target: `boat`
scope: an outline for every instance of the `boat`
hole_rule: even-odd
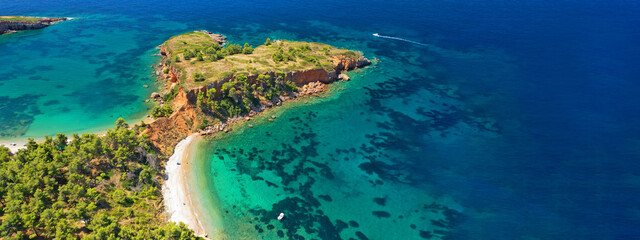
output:
[[[281,212],[277,218],[277,220],[282,220],[284,217],[284,213]]]

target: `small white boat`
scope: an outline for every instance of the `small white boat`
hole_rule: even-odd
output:
[[[281,212],[277,218],[277,220],[282,220],[284,217],[284,213]]]
[[[373,36],[379,37],[381,36],[377,33],[374,33]]]

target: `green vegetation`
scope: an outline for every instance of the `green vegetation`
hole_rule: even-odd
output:
[[[205,79],[205,77],[200,73],[196,72],[195,74],[194,72],[192,78],[197,82],[206,80]]]
[[[179,90],[179,87],[176,86],[170,90],[170,92],[163,96],[163,100],[166,102],[171,101],[177,94]]]
[[[179,56],[175,55],[172,59],[173,60],[170,62],[174,63],[178,63],[182,61],[180,59]]]
[[[196,106],[212,121],[223,120],[227,118],[247,113],[261,104],[283,95],[287,95],[297,91],[297,87],[285,73],[308,70],[321,69],[328,71],[333,71],[333,59],[358,58],[362,57],[357,53],[344,49],[339,49],[325,44],[315,43],[284,41],[273,41],[266,39],[265,44],[254,48],[246,42],[243,46],[229,42],[223,47],[218,44],[216,40],[203,33],[193,32],[172,37],[163,44],[171,59],[177,58],[182,61],[172,60],[170,64],[180,73],[180,85],[187,89],[192,89],[196,87],[207,87],[208,92],[198,91]],[[159,108],[154,108],[154,116],[168,116],[171,112],[165,113]],[[165,96],[166,103],[175,96],[175,88]],[[206,127],[208,123],[201,123],[198,127],[202,129]]]
[[[279,71],[286,72],[319,69],[332,70],[333,66],[332,58],[345,58],[348,51],[351,58],[361,57],[359,53],[337,48],[321,43],[285,41],[281,40],[273,42],[270,38],[266,40],[264,45],[253,47],[247,43],[242,46],[232,43],[228,43],[223,47],[208,35],[198,32],[191,32],[172,37],[163,44],[170,55],[169,64],[176,68],[176,72],[182,73],[180,79],[181,83],[187,88],[209,85],[213,82],[222,80],[241,73],[247,75],[256,75],[262,73]],[[205,80],[201,81],[202,78],[195,78],[193,73],[201,73]]]
[[[161,107],[157,106],[156,106],[152,109],[151,114],[154,118],[167,117],[169,117],[173,112],[173,110],[169,104],[166,104]]]
[[[4,21],[19,22],[37,22],[43,18],[37,17],[33,17],[15,16],[0,16],[0,22]]]
[[[344,54],[346,57],[353,58],[357,57],[358,54],[356,52],[352,51],[346,51]]]
[[[272,60],[276,63],[292,61],[296,60],[295,57],[295,56],[288,52],[284,52],[281,47],[278,47],[278,48],[276,52],[272,54]]]
[[[196,239],[192,231],[183,224],[177,225],[162,219],[163,209],[160,188],[163,174],[158,156],[147,140],[139,134],[139,126],[132,129],[120,118],[116,123],[116,127],[108,131],[103,138],[93,134],[73,135],[73,140],[68,143],[65,134],[57,134],[55,138],[45,136],[44,142],[38,144],[30,138],[26,149],[22,149],[12,156],[6,147],[0,145],[0,201],[2,222],[0,226],[0,239],[75,239],[79,238],[90,239]]]
[[[242,53],[242,47],[240,45],[236,44],[230,44],[230,43],[225,45],[225,49],[227,50],[228,55],[233,55]]]
[[[312,55],[307,54],[311,52],[311,48],[309,44],[303,44],[301,45],[293,46],[289,46],[286,52],[283,50],[281,46],[278,46],[276,52],[273,53],[272,57],[273,61],[277,63],[281,62],[296,61],[296,58],[299,58],[303,60],[308,63],[312,63],[320,68],[323,68],[317,57]]]
[[[247,43],[245,43],[243,47],[242,52],[244,54],[249,54],[253,53],[253,49],[254,50],[252,46],[251,46]]]
[[[214,113],[221,118],[229,117],[249,112],[251,108],[257,105],[264,100],[270,100],[277,96],[286,94],[297,90],[295,84],[287,80],[284,72],[279,71],[271,75],[259,74],[252,85],[245,74],[238,74],[231,80],[223,84],[220,88],[220,93],[216,96],[216,89],[209,89],[206,93],[200,92],[198,94],[197,105],[205,112],[210,112]]]

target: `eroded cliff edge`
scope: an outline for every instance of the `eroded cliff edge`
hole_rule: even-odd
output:
[[[157,68],[159,79],[167,84],[166,92],[162,94],[154,93],[151,98],[160,105],[153,111],[164,112],[156,120],[147,125],[144,132],[153,145],[166,155],[170,155],[175,145],[182,139],[195,132],[206,134],[227,130],[229,124],[252,116],[288,100],[324,92],[329,84],[340,79],[349,80],[343,72],[364,67],[371,64],[361,53],[333,47],[326,44],[267,40],[264,45],[253,48],[246,44],[238,54],[239,45],[227,44],[223,36],[204,32],[193,32],[173,37],[160,46],[160,52],[163,57]]]

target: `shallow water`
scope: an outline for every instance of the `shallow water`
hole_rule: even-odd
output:
[[[639,4],[633,1],[562,2],[558,1],[427,1],[409,2],[369,1],[356,7],[349,1],[322,1],[299,3],[279,1],[222,3],[211,1],[189,1],[179,4],[133,0],[125,6],[113,1],[50,1],[38,4],[16,1],[0,4],[0,13],[87,17],[39,30],[0,39],[0,60],[11,65],[1,68],[0,91],[2,119],[6,126],[30,125],[25,134],[43,134],[48,118],[67,130],[86,129],[116,121],[109,116],[135,116],[146,108],[142,102],[149,89],[139,87],[149,81],[152,49],[173,34],[199,29],[223,33],[233,42],[260,44],[267,38],[325,42],[340,47],[363,51],[367,57],[381,59],[377,67],[351,73],[352,81],[332,85],[333,94],[305,102],[287,104],[274,112],[276,121],[252,120],[254,127],[236,127],[233,132],[197,144],[193,180],[209,230],[215,228],[236,239],[292,237],[341,239],[526,239],[627,239],[639,235],[640,214],[635,210],[640,198],[638,173],[640,153],[640,88],[636,83],[640,53]],[[57,96],[43,79],[69,71],[31,57],[70,63],[76,85]],[[91,34],[74,35],[64,30],[95,18],[102,21]],[[69,111],[96,121],[82,121],[83,127],[74,127],[61,107],[73,101]],[[373,37],[373,32],[430,45],[426,47],[396,40]],[[102,90],[103,94],[78,95],[86,89]],[[66,95],[59,106],[50,100]],[[281,222],[275,219],[281,211],[287,216]],[[25,43],[19,48],[12,47],[23,37]],[[112,39],[106,43],[90,43],[104,38]]]
[[[0,107],[0,139],[15,138],[40,137],[57,133],[88,132],[102,131],[111,127],[117,118],[122,117],[129,122],[142,120],[153,105],[143,102],[157,86],[149,66],[158,62],[156,46],[163,40],[156,33],[170,30],[162,27],[162,22],[156,23],[159,30],[154,33],[152,27],[136,25],[137,19],[122,16],[78,13],[71,15],[75,19],[59,23],[44,29],[11,34],[0,38],[0,59],[5,65],[0,71],[3,78],[0,82],[0,97],[3,103]]]

